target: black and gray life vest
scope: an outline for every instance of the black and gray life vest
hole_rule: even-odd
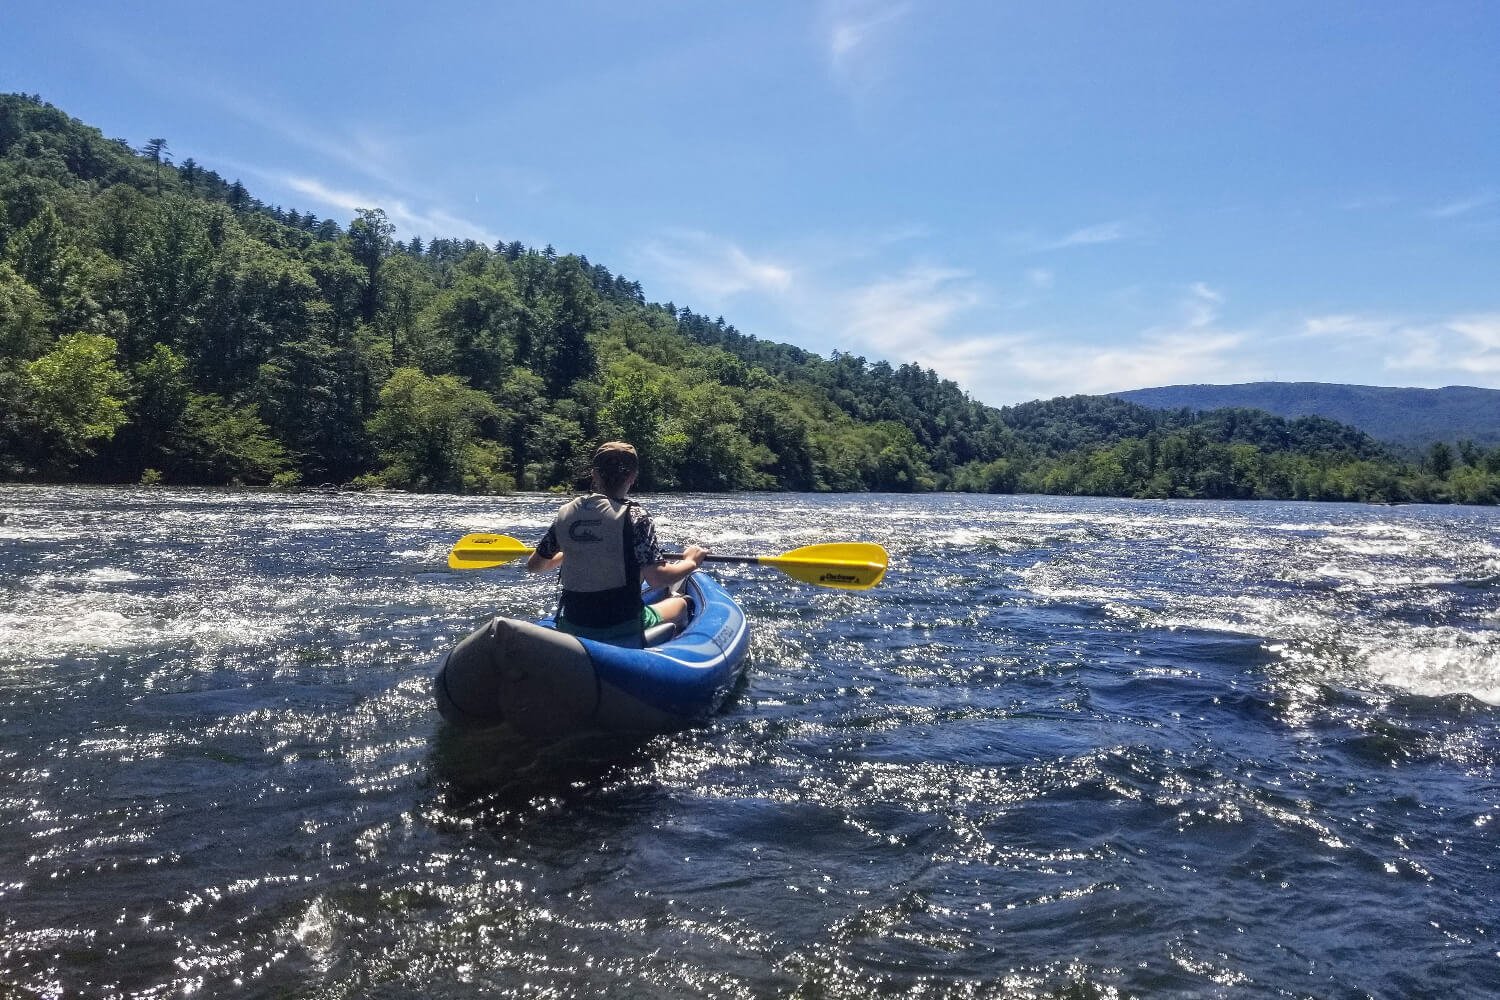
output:
[[[634,532],[630,514],[631,504],[594,493],[574,499],[558,512],[552,527],[564,557],[561,568],[563,617],[574,624],[595,629],[640,619],[643,604],[641,594],[641,569],[636,557]]]

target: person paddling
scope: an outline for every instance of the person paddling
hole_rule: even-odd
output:
[[[538,572],[561,567],[562,603],[556,622],[558,629],[595,640],[620,643],[638,641],[642,632],[666,620],[683,627],[690,611],[687,598],[673,594],[649,606],[643,604],[641,580],[655,588],[669,588],[698,570],[710,549],[697,545],[687,546],[681,559],[668,560],[661,550],[652,516],[628,495],[638,476],[638,455],[633,445],[615,440],[600,445],[592,457],[592,492],[564,504],[526,564],[529,571]]]

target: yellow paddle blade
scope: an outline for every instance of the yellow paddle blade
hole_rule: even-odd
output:
[[[534,550],[513,537],[493,534],[467,534],[456,543],[448,554],[448,565],[450,569],[461,570],[490,568],[501,565],[523,556],[529,556]]]
[[[882,581],[888,565],[888,554],[882,546],[874,543],[836,542],[804,546],[778,556],[756,557],[759,563],[772,566],[805,583],[831,588],[857,590],[871,589]]]

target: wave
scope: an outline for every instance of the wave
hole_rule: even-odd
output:
[[[1470,632],[1452,629],[1417,630],[1416,641],[1409,645],[1376,645],[1363,648],[1357,654],[1371,677],[1378,682],[1417,695],[1432,697],[1468,695],[1488,704],[1500,706],[1500,635]]]

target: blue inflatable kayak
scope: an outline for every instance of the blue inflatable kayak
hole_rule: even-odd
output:
[[[559,632],[550,618],[531,623],[498,616],[459,642],[446,656],[433,682],[437,706],[444,719],[461,726],[508,726],[527,736],[548,738],[595,730],[619,732],[659,732],[679,728],[707,717],[719,708],[743,672],[749,644],[748,627],[742,609],[715,580],[700,572],[688,577],[684,584],[697,612],[680,635],[647,635],[645,649],[616,646]]]

